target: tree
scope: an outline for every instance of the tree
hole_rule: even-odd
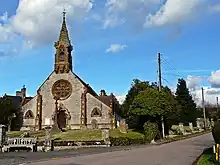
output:
[[[141,91],[134,99],[130,107],[129,112],[130,112],[129,115],[130,117],[134,117],[135,115],[136,119],[138,119],[136,123],[136,127],[137,129],[141,129],[143,128],[143,124],[147,121],[160,123],[161,121],[161,116],[167,116],[173,109],[174,111],[174,102],[171,101],[171,99],[172,95],[166,91],[165,90],[159,91],[156,89],[151,87],[147,87],[144,91]]]
[[[197,110],[196,105],[192,98],[186,85],[186,81],[183,79],[178,79],[178,82],[176,92],[176,99],[181,107],[180,116],[180,122],[186,123],[191,122],[195,125],[196,124]]]
[[[8,127],[9,122],[9,118],[11,117],[13,113],[16,114],[17,112],[17,108],[13,105],[12,100],[6,97],[2,97],[1,99],[0,97],[0,124],[7,125]]]
[[[131,88],[129,90],[127,95],[126,96],[125,100],[122,105],[123,117],[127,118],[129,113],[129,108],[132,103],[134,99],[140,92],[144,90],[151,85],[149,83],[148,81],[141,81],[138,79],[134,79],[131,85]]]
[[[168,89],[167,85],[166,87],[163,87],[162,90],[167,93],[167,99],[170,103],[172,105],[172,109],[166,113],[165,117],[164,115],[165,128],[165,132],[168,133],[169,129],[173,126],[171,125],[175,125],[179,123],[180,117],[181,106],[179,105],[177,100],[176,100],[174,95],[171,91],[169,87]]]

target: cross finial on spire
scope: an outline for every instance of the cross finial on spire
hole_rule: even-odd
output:
[[[64,7],[63,13],[63,17],[65,20],[66,13],[66,9]]]

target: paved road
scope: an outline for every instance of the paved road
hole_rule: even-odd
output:
[[[213,139],[211,134],[204,135],[185,140],[170,143],[161,145],[147,146],[136,147],[126,148],[112,148],[86,149],[70,151],[66,151],[49,153],[11,153],[3,155],[0,155],[0,164],[3,165],[20,164],[25,162],[30,165],[110,165],[114,164],[127,165],[191,165],[196,158],[200,155],[204,148],[209,147],[214,144]],[[108,152],[113,151],[115,152]]]

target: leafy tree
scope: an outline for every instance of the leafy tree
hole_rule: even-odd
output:
[[[181,107],[180,116],[180,122],[186,123],[191,122],[195,125],[196,124],[197,110],[196,105],[192,98],[186,85],[186,81],[183,79],[178,79],[178,82],[176,92],[176,99]]]
[[[129,108],[132,103],[134,99],[139,93],[139,92],[144,91],[147,87],[151,86],[150,85],[148,81],[141,81],[138,79],[134,79],[131,85],[131,87],[127,94],[124,102],[123,103],[121,109],[122,107],[123,114],[122,116],[126,118],[128,118],[129,112]]]
[[[15,106],[13,104],[11,99],[5,97],[1,97],[3,98],[0,98],[0,124],[7,125],[9,124],[9,119],[12,115],[14,112],[16,115],[17,110]]]
[[[130,107],[129,112],[130,112],[129,116],[132,117],[136,116],[136,119],[138,119],[136,123],[136,128],[141,129],[143,129],[143,125],[146,121],[157,122],[158,122],[160,126],[161,117],[162,115],[165,116],[174,109],[174,102],[171,102],[171,97],[170,93],[166,92],[165,90],[159,91],[157,89],[150,87],[148,87],[143,91],[138,94],[134,99]]]
[[[163,87],[162,90],[167,93],[167,98],[168,102],[172,105],[170,112],[169,110],[164,117],[165,127],[165,131],[167,134],[172,125],[178,124],[180,119],[180,115],[181,107],[178,103],[178,102],[175,98],[174,94],[171,92],[170,87],[169,89],[166,85],[166,87]]]

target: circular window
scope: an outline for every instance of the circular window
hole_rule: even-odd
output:
[[[61,80],[56,81],[53,86],[52,88],[52,92],[53,96],[59,99],[60,100],[64,100],[68,98],[68,96],[69,98],[72,92],[72,87],[70,82],[66,80],[61,79]]]

